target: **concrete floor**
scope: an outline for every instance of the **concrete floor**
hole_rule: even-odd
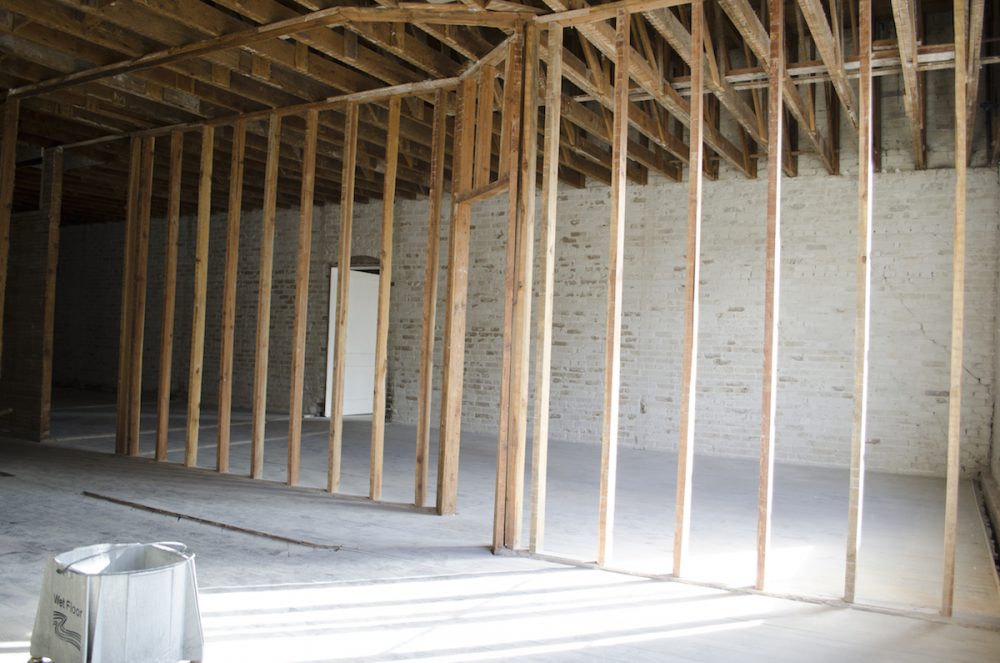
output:
[[[432,660],[462,661],[519,658],[542,660],[819,660],[980,661],[1000,659],[1000,595],[969,483],[963,485],[955,620],[945,623],[932,618],[940,595],[943,483],[934,479],[869,474],[858,601],[911,612],[906,616],[578,568],[519,556],[489,555],[495,441],[482,435],[463,438],[459,515],[442,517],[263,482],[106,455],[113,447],[113,410],[106,397],[75,394],[53,415],[53,443],[34,444],[0,441],[0,486],[0,663],[25,660],[42,567],[48,555],[98,541],[182,540],[196,551],[209,661]],[[837,597],[843,580],[846,471],[780,465],[776,471],[774,553],[767,590],[772,593]],[[740,588],[752,582],[756,462],[698,457],[696,463],[690,578]],[[621,450],[614,566],[655,575],[671,566],[674,460],[671,454]],[[595,555],[598,449],[580,444],[554,444],[551,452],[546,550],[585,560]],[[386,501],[412,501],[413,428],[390,424],[386,444]],[[339,552],[289,544],[134,509],[81,495],[84,490],[316,543],[343,545]],[[344,492],[367,493],[368,421],[350,420],[345,424]],[[326,420],[307,420],[303,449],[303,485],[325,485]],[[276,419],[267,426],[266,479],[284,480],[286,421]],[[249,425],[234,428],[233,473],[247,471]],[[199,464],[213,466],[215,429],[206,413]],[[177,404],[170,460],[178,460],[183,444],[183,408]],[[143,453],[152,453],[152,432],[143,435]],[[142,428],[153,430],[152,406]]]

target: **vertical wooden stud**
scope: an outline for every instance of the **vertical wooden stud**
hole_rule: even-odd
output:
[[[209,125],[202,128],[195,254],[191,343],[190,352],[187,424],[185,454],[185,466],[196,467],[197,461],[204,351],[208,261],[214,140],[214,127]]]
[[[260,246],[260,263],[258,285],[258,303],[256,333],[254,379],[252,404],[251,443],[251,460],[250,477],[258,480],[263,476],[264,444],[266,421],[266,403],[270,332],[271,296],[273,273],[274,242],[278,180],[278,164],[280,153],[281,116],[272,112],[269,123],[262,217],[262,228]]]
[[[245,120],[240,119],[234,124],[231,154],[226,239],[226,253],[224,271],[220,349],[220,361],[216,468],[217,472],[228,472],[231,435],[232,385],[237,287],[238,283],[238,262],[243,186],[246,130]]]
[[[476,80],[470,77],[463,81],[456,110],[455,141],[453,152],[453,174],[451,223],[448,253],[448,275],[443,342],[442,393],[441,398],[436,509],[439,514],[454,513],[457,505],[458,464],[461,424],[468,269],[471,216],[471,204],[454,202],[456,195],[470,189],[472,181],[472,152],[474,148]]]
[[[968,60],[968,11],[966,0],[954,0],[955,65],[955,104],[955,201],[950,383],[944,539],[944,560],[941,615],[950,617],[953,612],[955,576],[955,556],[960,468],[962,375],[963,371],[966,217],[966,185],[968,154],[967,94]]]
[[[769,6],[770,34],[768,114],[768,179],[766,235],[763,368],[762,409],[758,486],[758,502],[756,588],[763,589],[766,573],[766,559],[770,544],[773,485],[773,453],[775,441],[775,422],[778,379],[777,374],[781,252],[780,224],[781,208],[781,186],[785,139],[782,82],[785,78],[784,7],[782,2],[770,2]]]
[[[167,457],[169,430],[169,417],[176,301],[176,282],[178,251],[180,200],[183,160],[183,132],[175,129],[171,134],[169,165],[169,173],[163,287],[164,294],[161,324],[156,441],[155,446],[155,457],[157,461],[165,461]]]
[[[141,165],[141,154],[142,138],[133,137],[130,143],[130,161],[125,220],[124,255],[122,278],[122,290],[119,337],[120,339],[119,354],[116,427],[116,453],[124,455],[128,450],[129,408],[131,403],[129,383],[131,375],[129,364],[131,354],[134,275],[134,252],[136,229],[136,213]]]
[[[703,0],[693,0],[691,7],[692,36],[691,43],[692,52],[690,61],[692,92],[690,106],[689,176],[685,290],[685,318],[681,392],[680,431],[676,493],[673,574],[680,577],[685,567],[689,542],[695,425],[699,314],[701,225],[702,215],[702,193],[704,170],[704,33],[704,13]]]
[[[494,552],[505,546],[506,539],[508,486],[510,465],[510,435],[511,361],[514,326],[514,290],[516,286],[516,251],[519,157],[521,122],[521,97],[524,57],[524,31],[518,29],[508,44],[504,83],[504,98],[502,116],[502,135],[506,141],[500,148],[506,170],[499,171],[509,180],[507,239],[505,250],[504,297],[504,322],[502,338],[501,366],[496,466],[494,522],[492,546]],[[489,154],[477,150],[475,171],[480,172],[482,163],[489,160]],[[483,129],[480,118],[479,128],[480,136]]]
[[[859,144],[858,199],[859,203],[856,290],[855,345],[855,383],[852,433],[844,600],[852,603],[855,599],[857,563],[861,540],[865,466],[865,450],[867,422],[869,330],[873,196],[873,177],[875,166],[875,88],[872,76],[871,60],[872,50],[872,20],[870,0],[859,0],[859,89],[858,136]]]
[[[436,308],[440,245],[440,223],[444,175],[447,103],[447,91],[440,90],[436,93],[433,124],[427,241],[427,255],[425,272],[418,401],[415,482],[415,506],[423,506],[426,500],[429,470],[428,461],[430,445],[431,405],[433,390],[433,361],[435,337]]]
[[[42,365],[40,411],[41,439],[47,437],[50,430],[51,400],[54,344],[54,324],[62,202],[63,174],[64,157],[62,148],[58,147],[45,152],[45,169],[48,176],[47,185],[48,221],[46,271],[42,332]]]
[[[135,241],[135,259],[132,310],[132,339],[130,345],[130,358],[128,438],[127,447],[128,455],[135,456],[139,455],[139,440],[141,425],[142,367],[145,325],[145,314],[148,274],[148,256],[155,144],[153,135],[142,139],[142,148],[140,186],[136,210],[137,218]]]
[[[512,325],[511,373],[506,498],[505,548],[514,549],[520,547],[523,518],[524,473],[525,469],[529,381],[530,373],[531,305],[533,270],[536,178],[537,169],[538,69],[539,35],[538,28],[530,24],[526,29],[524,57],[523,108],[521,114],[521,141],[518,165],[519,173],[511,172],[511,183],[517,175],[516,206],[516,243],[513,320]]]
[[[287,481],[289,485],[296,485],[299,479],[303,406],[303,397],[310,270],[316,164],[316,151],[319,111],[311,110],[306,113],[306,126],[300,199],[300,217],[298,235],[295,296],[293,326],[292,371],[291,378]]]
[[[388,134],[386,144],[386,166],[384,176],[383,211],[381,229],[380,260],[377,311],[374,388],[370,454],[370,499],[375,500],[381,499],[382,486],[384,441],[386,410],[386,388],[388,364],[388,337],[392,275],[394,209],[399,143],[401,98],[391,97],[389,104]]]
[[[619,423],[621,332],[627,174],[627,148],[629,93],[630,17],[627,11],[619,9],[616,16],[615,57],[612,145],[610,240],[608,271],[607,327],[605,354],[605,368],[599,500],[598,541],[597,563],[604,566],[612,557],[616,486],[618,429]]]
[[[536,373],[531,490],[532,498],[529,547],[532,552],[540,552],[544,546],[545,513],[547,474],[552,329],[558,194],[558,172],[562,85],[563,27],[554,22],[548,29],[548,56],[545,103],[545,124],[543,154],[542,215],[542,236],[540,258],[539,310],[537,314]]]
[[[16,169],[16,147],[18,131],[19,107],[19,98],[8,98],[4,104],[3,125],[3,141],[0,147],[0,357],[2,352],[5,300],[9,260],[10,229]]]
[[[340,228],[337,277],[337,299],[333,361],[334,367],[329,443],[328,472],[328,492],[338,491],[340,482],[343,428],[343,413],[347,319],[349,299],[351,253],[354,195],[357,152],[359,108],[357,102],[350,102],[345,117],[343,165],[341,184],[341,224]]]

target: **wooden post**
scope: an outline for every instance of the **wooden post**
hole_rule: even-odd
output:
[[[784,26],[784,7],[782,2],[770,2],[769,6],[770,32],[768,115],[768,188],[766,234],[763,371],[761,436],[759,464],[756,588],[763,589],[766,573],[766,558],[770,543],[773,484],[773,453],[775,441],[775,422],[778,379],[777,374],[781,252],[780,226],[782,165],[785,135],[783,124],[783,81],[785,77]]]
[[[534,258],[534,234],[537,161],[538,86],[537,82],[539,35],[537,26],[529,25],[526,29],[524,56],[523,107],[521,114],[521,137],[519,173],[511,172],[509,189],[516,192],[516,235],[511,239],[516,240],[514,303],[512,334],[511,373],[506,498],[505,546],[510,550],[520,547],[523,517],[524,473],[525,465],[530,364],[532,273]]]
[[[532,494],[532,506],[529,545],[531,552],[540,552],[544,546],[545,506],[546,500],[552,329],[558,194],[558,176],[562,81],[563,27],[556,22],[548,27],[548,63],[546,77],[545,122],[543,157],[542,214],[542,231],[539,297],[540,307],[537,315],[536,374],[531,490]]]
[[[463,81],[457,104],[452,167],[453,174],[451,223],[448,254],[448,274],[443,341],[443,372],[441,401],[436,508],[438,514],[454,513],[456,509],[463,381],[466,310],[471,211],[470,203],[455,203],[456,195],[472,188],[472,152],[474,148],[476,80],[470,77]]]
[[[332,389],[328,468],[328,492],[334,492],[339,489],[341,465],[343,426],[343,412],[346,344],[353,215],[358,133],[358,103],[350,102],[347,108],[344,135],[343,169],[341,183],[341,219],[337,273],[337,298],[333,360],[334,370]]]
[[[154,158],[155,152],[155,137],[148,136],[142,139],[142,151],[140,185],[136,210],[137,217],[135,241],[135,260],[132,311],[132,339],[130,345],[129,409],[127,450],[129,456],[137,456],[139,452],[139,440],[141,425],[142,366],[145,324],[145,312],[148,276],[148,258]]]
[[[216,467],[218,472],[228,472],[231,434],[232,384],[237,285],[238,281],[238,260],[242,202],[246,130],[246,122],[242,118],[234,124],[231,154],[224,275],[220,349],[220,362]]]
[[[955,105],[955,212],[954,231],[951,356],[944,540],[944,564],[941,615],[951,617],[953,610],[955,575],[955,557],[960,465],[962,376],[963,366],[966,215],[966,183],[968,156],[967,94],[968,60],[967,32],[968,24],[966,0],[954,0],[955,65]]]
[[[270,115],[264,179],[264,194],[262,214],[262,227],[260,245],[260,263],[258,285],[258,303],[256,333],[254,378],[252,406],[250,478],[260,479],[263,474],[267,384],[269,353],[271,299],[278,176],[278,164],[280,153],[281,118],[276,112]]]
[[[3,142],[0,148],[0,357],[2,352],[5,300],[9,260],[10,229],[16,169],[16,147],[18,131],[19,98],[8,98],[4,104],[3,127]]]
[[[299,226],[293,330],[292,369],[291,379],[287,481],[289,485],[296,485],[299,481],[305,362],[309,288],[316,164],[316,147],[318,131],[319,110],[309,110],[306,115],[306,127],[300,200],[300,221]]]
[[[517,30],[508,45],[504,79],[504,97],[501,123],[504,142],[500,148],[501,155],[507,156],[503,164],[506,169],[499,172],[513,184],[508,191],[508,215],[504,281],[504,307],[496,464],[494,519],[492,546],[494,552],[506,545],[508,484],[511,460],[509,438],[510,431],[511,361],[514,326],[514,303],[517,221],[519,159],[524,48],[524,31]],[[481,151],[477,145],[475,173],[489,173],[489,166],[480,166],[490,160],[489,150]],[[481,136],[484,129],[481,112],[478,123]],[[484,102],[480,85],[480,109]]]
[[[394,209],[400,127],[400,108],[401,100],[399,96],[390,98],[389,109],[388,134],[386,144],[386,165],[384,177],[383,211],[381,228],[380,267],[378,293],[374,388],[370,456],[370,499],[375,500],[381,499],[382,485],[384,440],[386,409],[386,387],[388,364],[388,336],[392,274]]]
[[[131,403],[129,383],[131,374],[129,367],[131,355],[134,272],[134,253],[136,229],[136,212],[141,163],[141,149],[142,139],[133,137],[130,142],[130,166],[127,193],[125,221],[124,254],[122,277],[122,293],[120,313],[119,348],[116,430],[116,453],[124,455],[128,452],[129,408]]]
[[[702,216],[702,193],[704,169],[704,43],[704,13],[703,0],[693,0],[691,7],[692,32],[690,61],[692,92],[690,104],[690,125],[687,247],[686,252],[684,353],[682,363],[680,430],[676,494],[673,575],[682,576],[689,546],[690,514],[691,510],[696,397],[699,316],[701,224]]]
[[[597,563],[604,566],[612,556],[615,506],[620,387],[620,357],[627,173],[627,151],[629,92],[630,16],[626,10],[619,9],[616,16],[614,102],[612,145],[610,243],[608,269],[608,291],[601,463],[599,491],[599,510]]]
[[[54,326],[61,216],[63,177],[63,149],[58,147],[46,152],[44,157],[47,162],[44,167],[48,177],[47,184],[48,223],[47,244],[46,277],[42,330],[42,365],[40,411],[40,439],[47,437],[50,430],[52,379],[54,342]]]
[[[857,257],[855,337],[855,381],[851,452],[847,543],[844,600],[852,603],[855,599],[857,563],[861,540],[865,463],[865,448],[867,433],[868,365],[870,317],[871,249],[872,244],[874,151],[874,87],[871,68],[872,36],[871,0],[859,0],[859,115],[858,134],[859,146],[858,201],[859,205]]]
[[[433,125],[427,242],[427,258],[425,271],[418,401],[415,483],[415,506],[423,506],[426,500],[428,480],[428,460],[430,444],[431,406],[433,390],[433,358],[435,338],[436,307],[439,260],[441,207],[444,184],[445,149],[447,104],[447,92],[439,89],[436,93]]]
[[[169,161],[170,165],[168,193],[163,287],[164,291],[159,368],[157,427],[155,457],[157,461],[165,461],[168,455],[169,418],[176,297],[176,280],[178,253],[180,202],[183,160],[183,132],[175,129],[171,133],[170,154]]]
[[[197,461],[204,350],[208,260],[211,207],[211,195],[214,143],[214,126],[203,126],[202,132],[195,255],[192,324],[188,394],[188,406],[185,457],[185,466],[196,467]]]

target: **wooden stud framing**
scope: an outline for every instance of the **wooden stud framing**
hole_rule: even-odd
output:
[[[231,434],[232,385],[239,245],[242,204],[246,132],[245,121],[241,119],[234,124],[229,179],[229,190],[226,239],[226,252],[224,272],[220,350],[220,362],[216,467],[217,472],[228,472]]]
[[[63,150],[58,147],[45,152],[44,158],[47,163],[43,166],[48,179],[46,183],[46,191],[48,219],[46,273],[42,330],[42,362],[40,416],[41,427],[40,438],[43,439],[49,435],[50,426],[56,293],[62,204],[63,170]]]
[[[341,468],[343,425],[343,413],[347,319],[348,309],[354,197],[358,131],[358,103],[349,103],[345,120],[342,184],[341,189],[341,219],[337,273],[337,295],[333,360],[334,372],[332,389],[328,468],[328,492],[339,491]]]
[[[2,357],[5,299],[9,260],[10,231],[16,167],[16,147],[18,131],[19,109],[19,100],[9,97],[4,104],[3,125],[3,141],[0,153],[0,357]]]
[[[874,90],[871,67],[872,43],[872,9],[870,0],[861,0],[859,6],[859,56],[860,62],[858,143],[859,147],[857,276],[856,281],[855,356],[855,384],[852,434],[844,601],[851,602],[855,601],[857,564],[861,540],[864,487],[869,365],[868,364],[870,314],[871,256],[873,211],[874,145]]]
[[[215,127],[205,126],[202,131],[196,238],[195,247],[194,286],[188,394],[188,403],[185,457],[185,466],[196,467],[197,461],[204,351],[209,240],[211,208],[211,194]]]
[[[519,155],[520,145],[522,88],[524,64],[524,31],[517,31],[509,43],[504,82],[504,99],[502,117],[501,172],[515,185],[508,188],[507,230],[505,252],[504,291],[504,324],[502,338],[498,427],[496,458],[495,500],[492,547],[494,552],[506,546],[507,538],[505,530],[509,523],[507,516],[508,498],[508,482],[514,480],[509,476],[511,459],[509,448],[512,365],[511,361],[514,329],[514,313],[517,249],[517,181],[520,165]],[[482,165],[490,159],[490,150],[481,150],[477,147],[475,172],[482,172],[489,167]],[[468,203],[462,203],[461,207],[468,207]],[[480,98],[480,109],[484,100]]]
[[[532,499],[529,549],[535,554],[544,548],[551,362],[552,328],[554,289],[555,251],[557,232],[558,179],[560,126],[562,97],[562,74],[563,28],[558,23],[548,27],[548,59],[546,76],[545,121],[543,156],[542,215],[542,239],[540,247],[540,274],[539,295],[540,307],[537,314],[536,373],[531,489]]]
[[[967,44],[968,18],[966,0],[954,0],[955,63],[954,102],[955,134],[955,212],[954,231],[951,354],[944,538],[944,561],[941,612],[942,616],[951,616],[953,611],[955,576],[955,558],[960,471],[962,377],[963,373],[966,217],[966,183],[968,156],[967,69],[968,48]]]
[[[178,250],[180,204],[183,160],[183,132],[175,131],[171,133],[169,164],[169,174],[163,286],[164,296],[161,323],[161,337],[159,368],[157,422],[155,457],[157,461],[166,461],[168,448],[170,399],[173,353],[174,326],[176,303],[176,282]]]
[[[317,140],[319,121],[319,110],[309,110],[306,115],[305,151],[303,156],[299,222],[293,330],[291,389],[289,403],[289,429],[287,481],[289,485],[296,485],[299,481],[305,366],[306,340],[313,219],[314,213],[313,207],[315,185]]]
[[[765,281],[762,410],[759,467],[756,584],[757,589],[763,589],[766,575],[767,554],[770,546],[773,485],[773,458],[778,378],[777,374],[781,252],[781,182],[785,134],[783,105],[785,70],[784,43],[784,7],[782,2],[770,2],[769,7],[770,33],[768,113],[769,140],[768,145],[768,183]]]
[[[135,211],[137,215],[135,242],[135,258],[132,309],[131,319],[132,325],[132,339],[130,343],[128,429],[127,454],[136,457],[139,453],[140,422],[142,387],[142,366],[145,326],[145,315],[148,275],[148,255],[153,176],[154,144],[155,138],[151,136],[142,140],[141,172],[137,206]]]
[[[427,241],[427,257],[425,270],[418,400],[415,481],[415,506],[422,507],[426,501],[429,472],[428,458],[430,446],[431,406],[433,390],[433,366],[440,243],[440,224],[442,197],[444,187],[447,102],[447,91],[438,89],[435,99],[433,126]]]
[[[457,505],[458,466],[460,445],[468,271],[471,212],[470,204],[457,204],[452,202],[448,255],[448,278],[446,295],[442,361],[443,359],[436,506],[438,514],[454,513]],[[456,111],[455,144],[453,151],[453,194],[469,189],[472,183],[472,164],[475,130],[475,105],[477,81],[471,77],[462,82]]]
[[[699,313],[701,224],[702,210],[702,189],[705,163],[703,134],[704,124],[704,11],[703,0],[693,0],[691,7],[691,22],[692,26],[690,63],[692,88],[691,103],[687,246],[686,252],[684,349],[682,363],[680,430],[676,492],[673,575],[680,577],[684,571],[689,543],[695,425]]]
[[[269,357],[270,325],[276,207],[278,182],[278,162],[280,151],[281,129],[281,117],[273,113],[269,123],[262,217],[262,228],[260,244],[260,264],[258,284],[258,300],[252,409],[251,454],[250,477],[256,479],[262,478],[263,473],[268,365]]]
[[[128,440],[130,393],[129,384],[131,373],[129,366],[131,355],[134,272],[134,249],[136,229],[136,212],[140,173],[142,139],[135,137],[130,142],[130,160],[125,219],[124,256],[122,276],[122,293],[120,313],[119,343],[119,356],[116,423],[116,453],[124,455],[128,450]]]
[[[389,103],[389,115],[381,233],[379,286],[378,290],[374,388],[370,459],[370,499],[375,500],[381,499],[383,471],[384,440],[386,409],[386,387],[388,367],[388,337],[392,275],[394,207],[399,151],[400,115],[400,97],[392,97]]]
[[[597,564],[605,565],[612,555],[616,484],[618,428],[619,422],[621,331],[627,175],[626,169],[628,128],[630,41],[630,14],[621,8],[616,14],[615,49],[614,108],[612,137],[612,169],[610,231],[610,244],[608,269],[607,329],[605,351],[605,367],[600,479]]]
[[[516,207],[508,211],[515,214],[516,232],[512,239],[516,242],[514,289],[510,292],[514,299],[512,327],[511,372],[506,498],[505,548],[512,549],[520,547],[523,518],[523,504],[530,363],[531,319],[531,306],[534,254],[534,219],[537,165],[538,71],[539,34],[537,26],[529,25],[526,29],[524,53],[523,106],[520,114],[521,126],[521,141],[518,164],[519,173],[510,172],[511,202],[516,201]],[[515,191],[515,177],[519,177]]]

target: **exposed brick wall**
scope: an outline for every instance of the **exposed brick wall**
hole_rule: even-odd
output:
[[[951,288],[951,231],[953,215],[953,170],[878,174],[875,183],[871,373],[868,460],[871,470],[941,474],[945,459]],[[777,452],[780,460],[837,465],[848,463],[852,416],[856,182],[853,177],[805,176],[784,181]],[[705,183],[701,317],[696,435],[698,450],[719,455],[754,456],[759,445],[766,181],[730,179]],[[621,443],[644,448],[676,449],[682,343],[686,185],[660,181],[628,191],[622,356]],[[560,191],[553,349],[551,436],[594,444],[600,440],[609,190],[601,187]],[[977,168],[969,176],[966,338],[962,462],[967,473],[980,470],[988,459],[993,414],[999,183],[995,172]],[[495,431],[498,404],[498,367],[503,309],[496,285],[502,273],[502,203],[489,203],[474,216],[463,420],[469,430]],[[400,209],[391,356],[396,420],[413,422],[416,411],[416,389],[425,203]]]

